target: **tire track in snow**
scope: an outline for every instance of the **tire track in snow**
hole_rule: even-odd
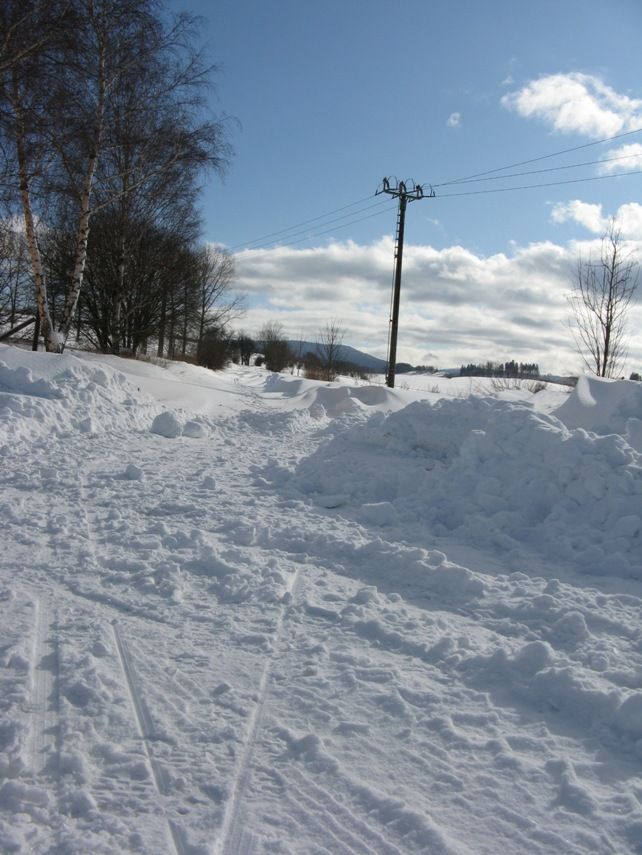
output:
[[[252,766],[252,757],[262,722],[273,667],[281,652],[287,614],[298,591],[300,580],[300,567],[297,567],[289,591],[289,601],[282,605],[273,636],[273,648],[265,663],[259,683],[256,703],[249,720],[246,733],[246,738],[236,768],[230,795],[225,809],[219,842],[214,851],[222,855],[249,855],[256,850],[256,837],[242,824],[242,806],[244,794],[249,782]]]
[[[142,743],[156,791],[159,796],[166,796],[171,795],[172,785],[166,769],[158,761],[154,755],[152,744],[154,737],[153,721],[140,689],[139,680],[134,667],[127,643],[117,621],[112,621],[112,629],[119,660],[138,733]],[[167,823],[168,833],[168,840],[176,855],[188,855],[189,849],[184,839],[183,832],[175,822],[169,818],[164,808],[160,807]]]

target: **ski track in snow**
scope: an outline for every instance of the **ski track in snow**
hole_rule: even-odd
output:
[[[28,751],[29,762],[37,779],[49,772],[52,780],[57,781],[59,774],[59,700],[58,694],[59,668],[58,649],[50,611],[46,600],[40,599],[37,603],[36,620],[32,661],[32,721],[30,745]]]
[[[265,705],[270,686],[270,677],[273,666],[280,654],[291,600],[296,606],[301,570],[297,568],[286,594],[286,603],[282,606],[271,642],[272,652],[266,659],[258,687],[256,703],[247,726],[247,732],[244,745],[240,754],[238,766],[235,771],[225,813],[217,852],[240,855],[253,852],[255,845],[253,834],[246,828],[242,812],[242,802],[252,768],[253,751],[262,723]]]
[[[153,750],[154,731],[152,719],[148,710],[140,688],[140,684],[135,672],[128,646],[118,622],[113,622],[112,627],[120,664],[125,678],[138,732],[143,744],[158,795],[163,796],[170,794],[171,790],[171,784],[165,768],[156,760]],[[178,855],[185,855],[188,851],[184,841],[182,832],[176,823],[166,816],[170,845]]]
[[[3,475],[3,509],[12,552],[0,557],[0,582],[9,592],[19,564],[28,594],[4,604],[16,613],[6,630],[5,694],[0,725],[17,723],[12,771],[0,790],[0,849],[24,853],[174,853],[185,855],[312,852],[459,855],[529,852],[535,855],[624,855],[642,851],[642,795],[635,719],[617,715],[622,699],[642,692],[641,588],[634,580],[588,577],[525,546],[493,548],[434,533],[409,513],[396,525],[391,502],[361,502],[337,491],[346,443],[364,419],[350,411],[336,419],[281,408],[278,396],[237,385],[235,392],[249,409],[206,420],[202,439],[157,437],[141,426],[34,439],[35,452]],[[398,457],[399,479],[425,471],[415,458]],[[11,819],[21,818],[12,839]]]

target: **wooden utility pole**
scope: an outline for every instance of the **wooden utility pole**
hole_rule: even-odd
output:
[[[382,188],[378,189],[375,195],[385,193],[399,199],[394,261],[395,265],[392,306],[390,322],[386,382],[388,388],[394,388],[400,299],[401,278],[403,258],[403,249],[406,207],[408,202],[428,197],[434,197],[434,190],[430,187],[429,192],[425,192],[423,186],[417,184],[413,181],[403,182],[394,179],[384,178]]]

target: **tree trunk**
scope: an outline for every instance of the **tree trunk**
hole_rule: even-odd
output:
[[[96,119],[93,131],[93,144],[81,190],[80,199],[80,212],[76,245],[75,262],[70,286],[66,293],[62,316],[60,324],[60,334],[62,338],[61,353],[65,344],[73,322],[74,311],[81,291],[86,260],[91,217],[90,200],[93,181],[98,162],[98,154],[100,150],[105,108],[105,56],[101,53],[99,64],[98,87],[98,101],[96,109]]]
[[[188,327],[188,289],[186,281],[184,284],[184,299],[182,339],[182,356],[186,355]]]
[[[162,358],[164,354],[165,332],[166,324],[167,302],[167,295],[165,290],[163,288],[159,323],[157,356]]]
[[[36,234],[30,191],[26,149],[26,132],[19,84],[15,68],[13,74],[13,104],[16,120],[16,147],[19,175],[19,183],[25,229],[25,233],[34,283],[38,317],[45,343],[45,347],[48,352],[62,352],[60,337],[53,328],[47,298],[44,272]]]

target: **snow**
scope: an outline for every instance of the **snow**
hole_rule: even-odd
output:
[[[574,390],[493,389],[491,381],[412,377],[396,391],[343,378],[332,385],[240,366],[217,373],[180,363],[162,365],[87,354],[37,354],[2,345],[0,349],[0,465],[3,547],[0,557],[0,851],[10,853],[450,853],[642,853],[642,386],[633,382],[583,378]]]
[[[556,414],[569,428],[580,428],[600,434],[622,434],[633,448],[642,454],[642,383],[623,380],[613,381],[588,376],[580,378],[573,393],[565,403],[557,409]]]

